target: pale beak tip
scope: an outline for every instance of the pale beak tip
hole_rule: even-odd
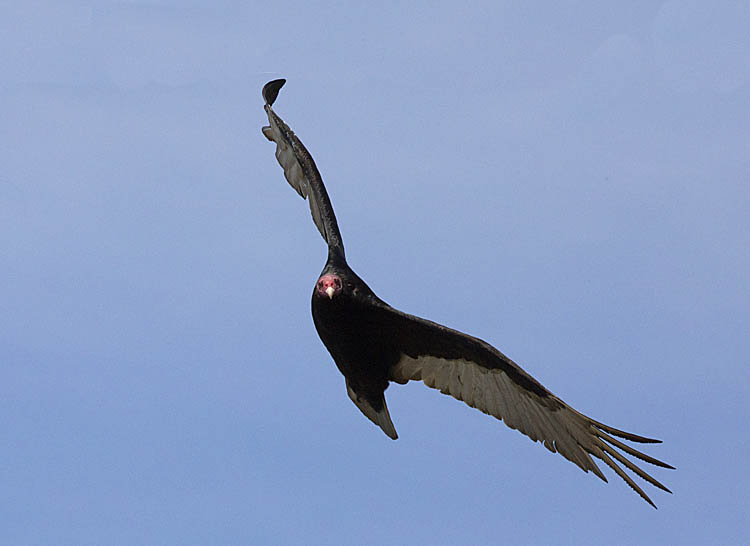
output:
[[[329,298],[329,299],[333,299],[334,293],[335,291],[333,287],[332,286],[328,286],[325,291]]]

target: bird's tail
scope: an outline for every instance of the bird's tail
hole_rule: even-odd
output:
[[[382,429],[384,433],[392,439],[397,440],[398,436],[389,414],[385,399],[384,394],[380,394],[380,400],[374,401],[374,404],[367,398],[356,393],[351,387],[347,380],[347,392],[350,398],[365,416]],[[377,405],[381,409],[376,409]]]

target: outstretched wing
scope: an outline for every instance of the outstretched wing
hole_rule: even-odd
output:
[[[401,312],[384,304],[378,307],[379,324],[382,332],[394,341],[402,357],[392,368],[390,380],[403,384],[411,380],[423,381],[426,385],[463,401],[468,405],[504,421],[510,427],[519,431],[576,464],[586,472],[590,471],[606,482],[605,477],[591,456],[601,459],[648,503],[655,507],[650,498],[617,463],[658,488],[670,492],[667,488],[614,448],[648,463],[665,468],[674,468],[669,465],[632,448],[618,440],[614,436],[635,442],[656,444],[660,441],[625,432],[600,423],[578,412],[549,391],[505,355],[484,341],[432,322]]]
[[[273,111],[272,106],[286,80],[280,79],[266,83],[262,92],[270,125],[262,127],[262,131],[268,140],[277,143],[276,157],[283,169],[287,181],[303,198],[308,199],[314,222],[329,247],[329,251],[339,252],[343,258],[344,248],[332,205],[319,172],[311,155],[299,139],[280,117]]]

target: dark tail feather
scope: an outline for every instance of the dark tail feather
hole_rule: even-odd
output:
[[[364,397],[359,395],[352,389],[347,380],[347,392],[350,398],[365,416],[382,429],[384,433],[392,439],[397,440],[398,436],[390,417],[389,412],[385,400],[384,395],[381,395],[382,404],[376,404],[383,407],[376,410],[373,404]]]

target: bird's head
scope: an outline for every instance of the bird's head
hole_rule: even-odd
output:
[[[316,283],[316,293],[320,296],[332,300],[342,292],[343,286],[341,278],[337,275],[330,273],[328,273],[321,276]]]

